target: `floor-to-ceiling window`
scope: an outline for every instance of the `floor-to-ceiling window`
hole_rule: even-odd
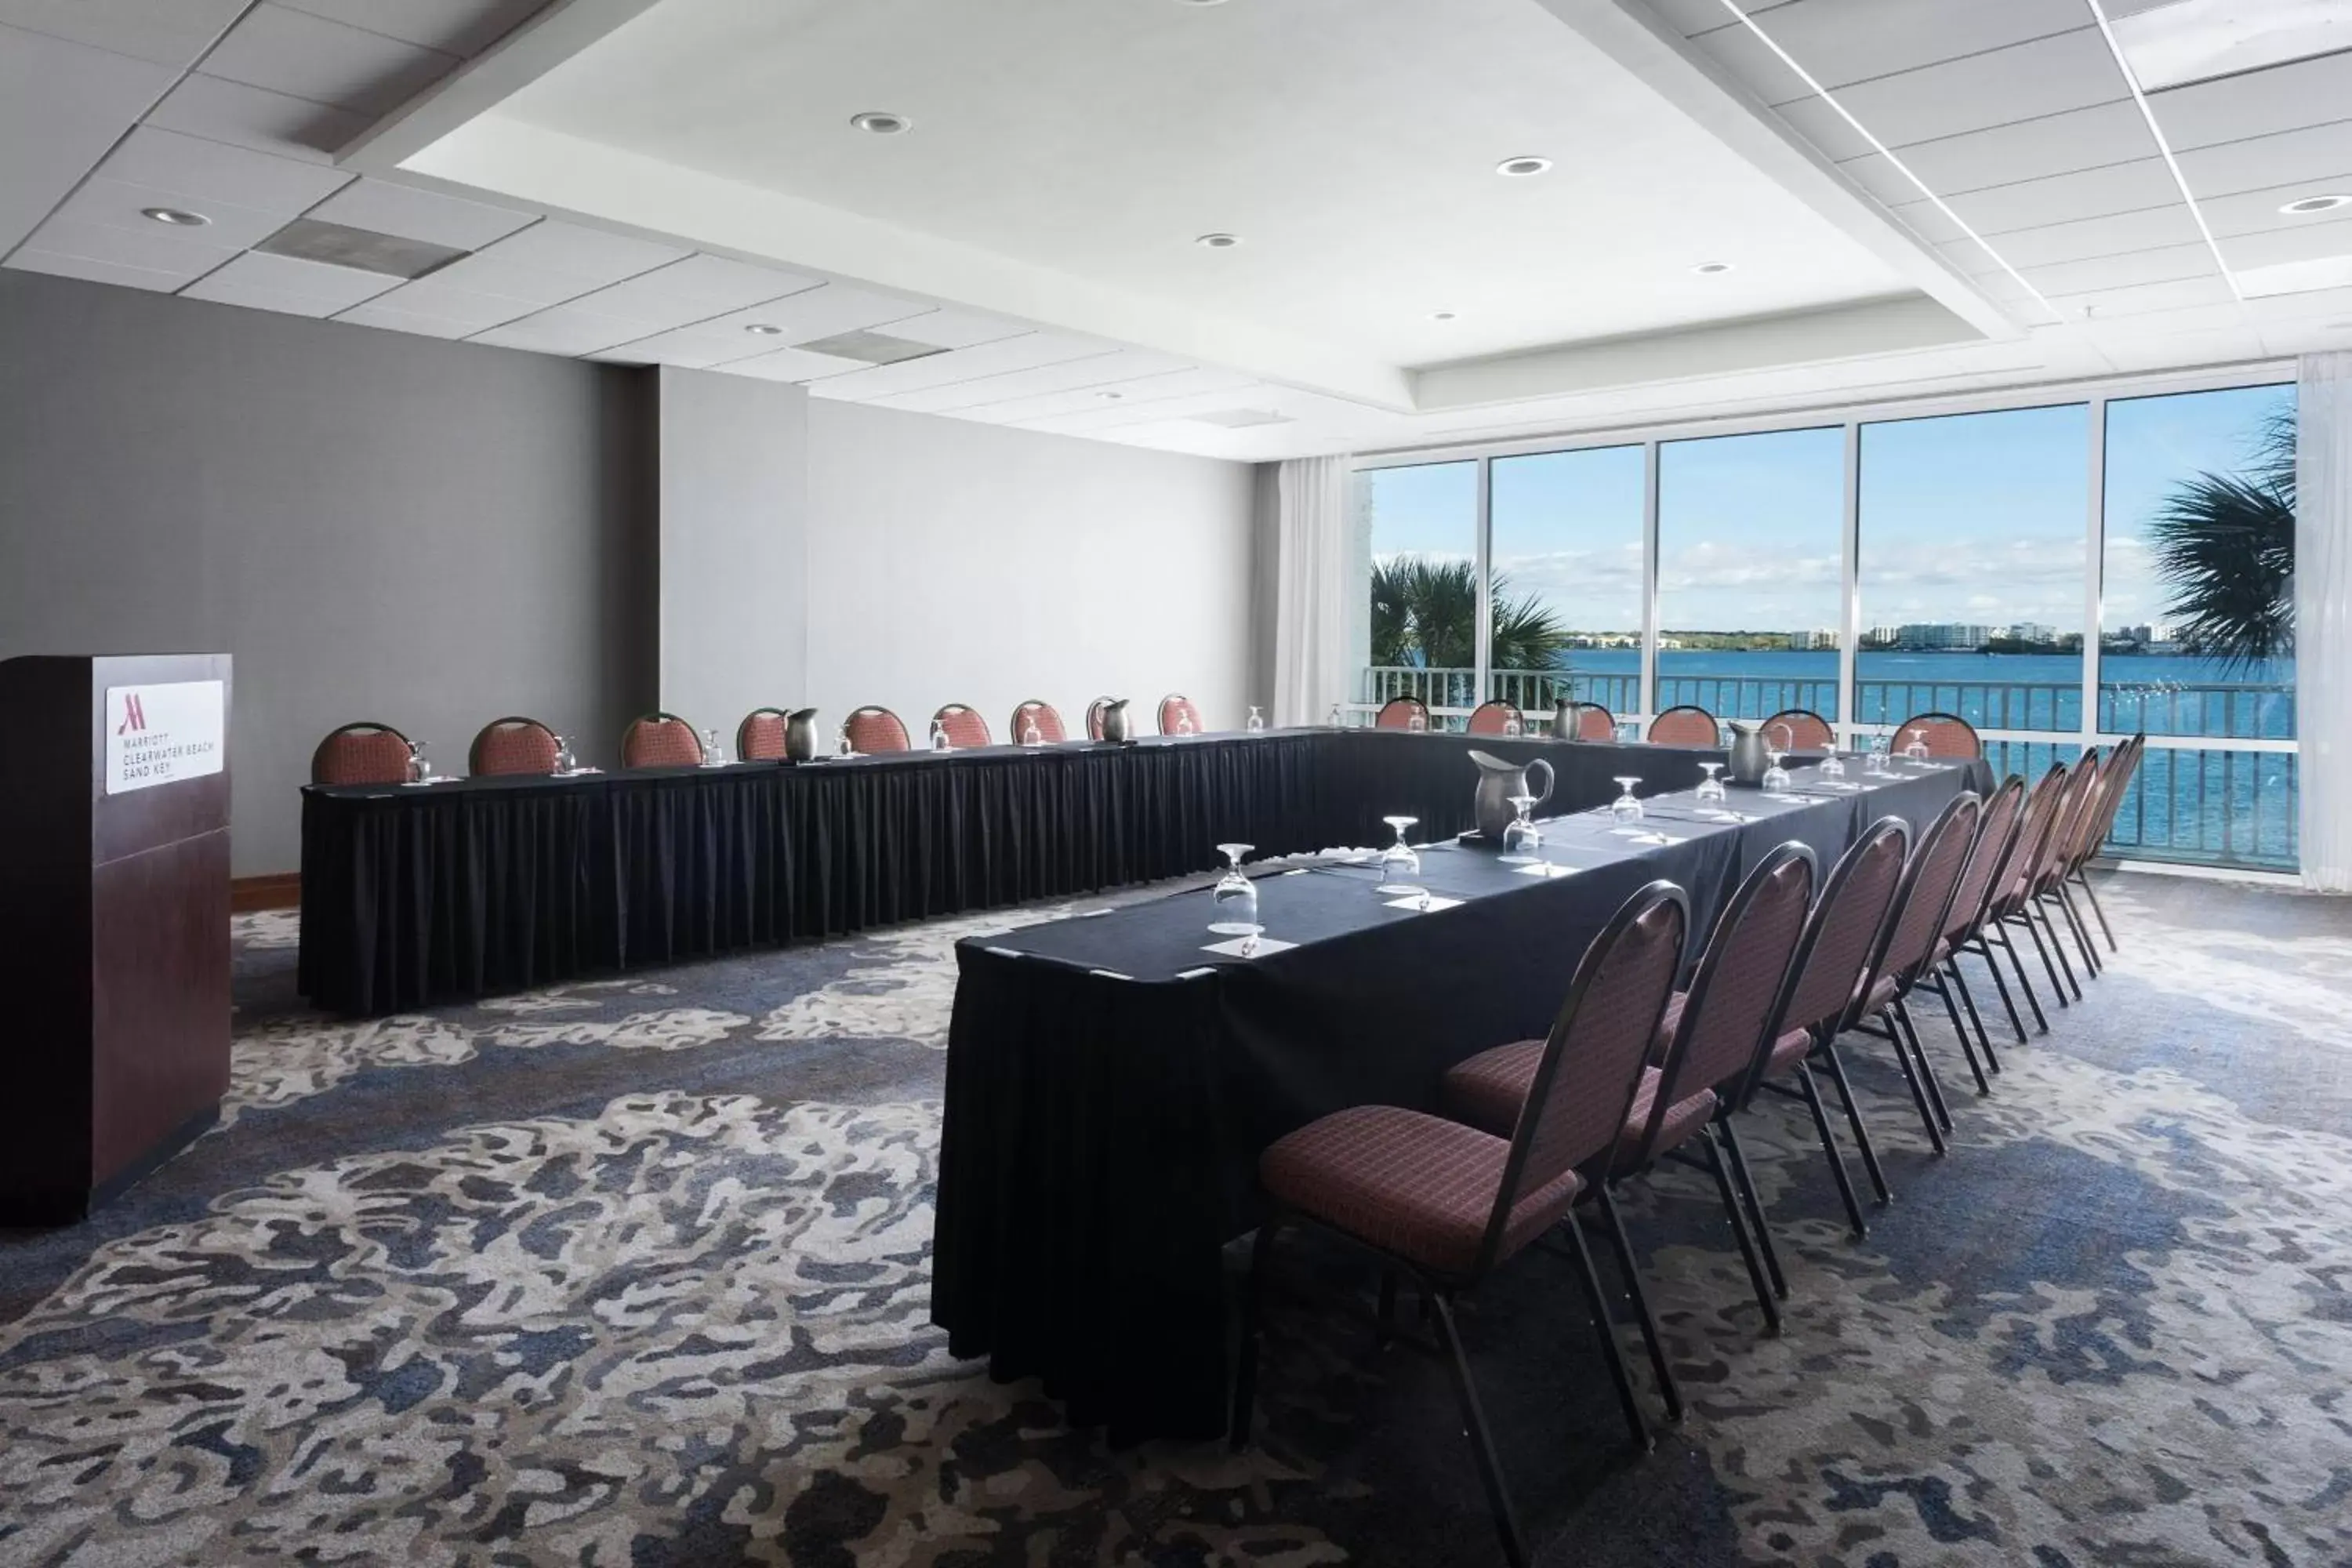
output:
[[[1397,696],[1416,696],[1433,708],[1458,708],[1476,701],[1477,542],[1481,462],[1469,460],[1362,469],[1355,475],[1355,600],[1364,609],[1353,664],[1364,673],[1358,701],[1374,706]]]
[[[1657,638],[1654,710],[1695,704],[1723,719],[1761,720],[1784,710],[1803,708],[1832,721],[1838,719],[1844,491],[1844,429],[1830,426],[1664,442],[1658,453]]]
[[[1491,592],[1493,600],[1489,696],[1533,713],[1548,712],[1563,697],[1599,703],[1617,713],[1638,710],[1643,625],[1645,459],[1643,447],[1636,445],[1496,458],[1491,465]]]

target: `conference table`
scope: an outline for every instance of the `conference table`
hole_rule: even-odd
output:
[[[1643,746],[1536,742],[1543,755],[1601,762],[1563,775],[1537,865],[1511,864],[1492,846],[1447,843],[1423,849],[1417,895],[1394,895],[1370,854],[1275,868],[1258,878],[1260,938],[1247,953],[1213,933],[1208,889],[960,942],[938,1194],[932,1315],[959,1357],[986,1357],[998,1378],[1039,1377],[1076,1424],[1108,1426],[1112,1440],[1214,1437],[1226,1425],[1229,1246],[1256,1225],[1256,1156],[1273,1141],[1323,1114],[1376,1102],[1433,1110],[1444,1069],[1486,1047],[1547,1033],[1581,952],[1629,894],[1663,877],[1691,895],[1693,953],[1740,878],[1779,843],[1802,841],[1827,865],[1872,822],[1892,814],[1920,830],[1962,790],[1990,788],[1986,764],[1894,763],[1887,775],[1797,769],[1786,792],[1734,788],[1718,806],[1687,787],[1710,754]],[[1349,747],[1342,763],[1388,774],[1367,796],[1402,795],[1421,778],[1420,760],[1446,754],[1444,738],[1405,737]],[[1621,822],[1607,808],[1619,773],[1644,777],[1643,818]],[[1380,832],[1339,842],[1382,844]]]
[[[435,784],[310,786],[303,791],[299,988],[318,1006],[342,1014],[379,1015],[655,965],[748,952],[900,922],[1159,879],[1215,867],[1218,842],[1244,841],[1269,856],[1385,841],[1384,815],[1414,815],[1424,836],[1447,835],[1471,825],[1475,747],[1520,763],[1542,755],[1559,770],[1559,798],[1587,804],[1613,793],[1612,773],[1641,773],[1645,790],[1689,785],[1714,752],[1328,727],[1143,739],[551,776],[478,777]]]

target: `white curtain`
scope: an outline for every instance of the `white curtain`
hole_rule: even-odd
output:
[[[1332,704],[1348,697],[1349,516],[1348,503],[1351,459],[1345,456],[1284,460],[1277,470],[1276,648],[1273,721],[1278,725],[1322,723]]]
[[[2296,552],[2294,582],[2297,723],[2300,739],[2300,856],[2305,883],[2317,891],[2352,893],[2352,353],[2307,355],[2299,363]]]

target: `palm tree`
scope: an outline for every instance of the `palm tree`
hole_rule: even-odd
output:
[[[1467,562],[1404,554],[1374,564],[1370,584],[1371,662],[1377,665],[1467,669],[1475,664],[1477,596],[1474,567]],[[1569,634],[1553,612],[1532,595],[1507,600],[1508,574],[1494,574],[1487,587],[1491,616],[1489,666],[1496,669],[1551,669],[1568,645]],[[1438,694],[1447,706],[1458,705],[1465,690]]]
[[[2293,653],[2296,426],[2294,413],[2281,409],[2264,419],[2242,473],[2202,473],[2177,486],[2149,522],[2156,570],[2172,593],[2168,613],[2176,618],[2175,637],[2186,652],[2218,658],[2232,671]]]

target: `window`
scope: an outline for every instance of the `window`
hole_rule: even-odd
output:
[[[1433,708],[1475,705],[1478,487],[1482,465],[1474,460],[1361,470],[1355,475],[1357,600],[1367,608],[1353,662],[1363,673],[1359,700],[1375,705],[1396,696],[1416,696]]]
[[[1925,711],[1954,712],[1982,731],[2080,731],[2088,498],[2088,406],[2074,405],[1863,425],[1861,431],[1857,565],[1861,626],[1856,665],[1855,722],[1891,726]]]
[[[1496,458],[1491,465],[1492,665],[1488,695],[1530,712],[1546,713],[1563,697],[1595,702],[1621,714],[1638,710],[1643,586],[1644,453],[1640,446]]]
[[[1826,427],[1662,443],[1659,451],[1659,555],[1655,708],[1696,703],[1720,718],[1761,719],[1789,708],[1806,708],[1833,721],[1839,715],[1839,629],[1843,620],[1841,587],[1844,501],[1843,427]]]

